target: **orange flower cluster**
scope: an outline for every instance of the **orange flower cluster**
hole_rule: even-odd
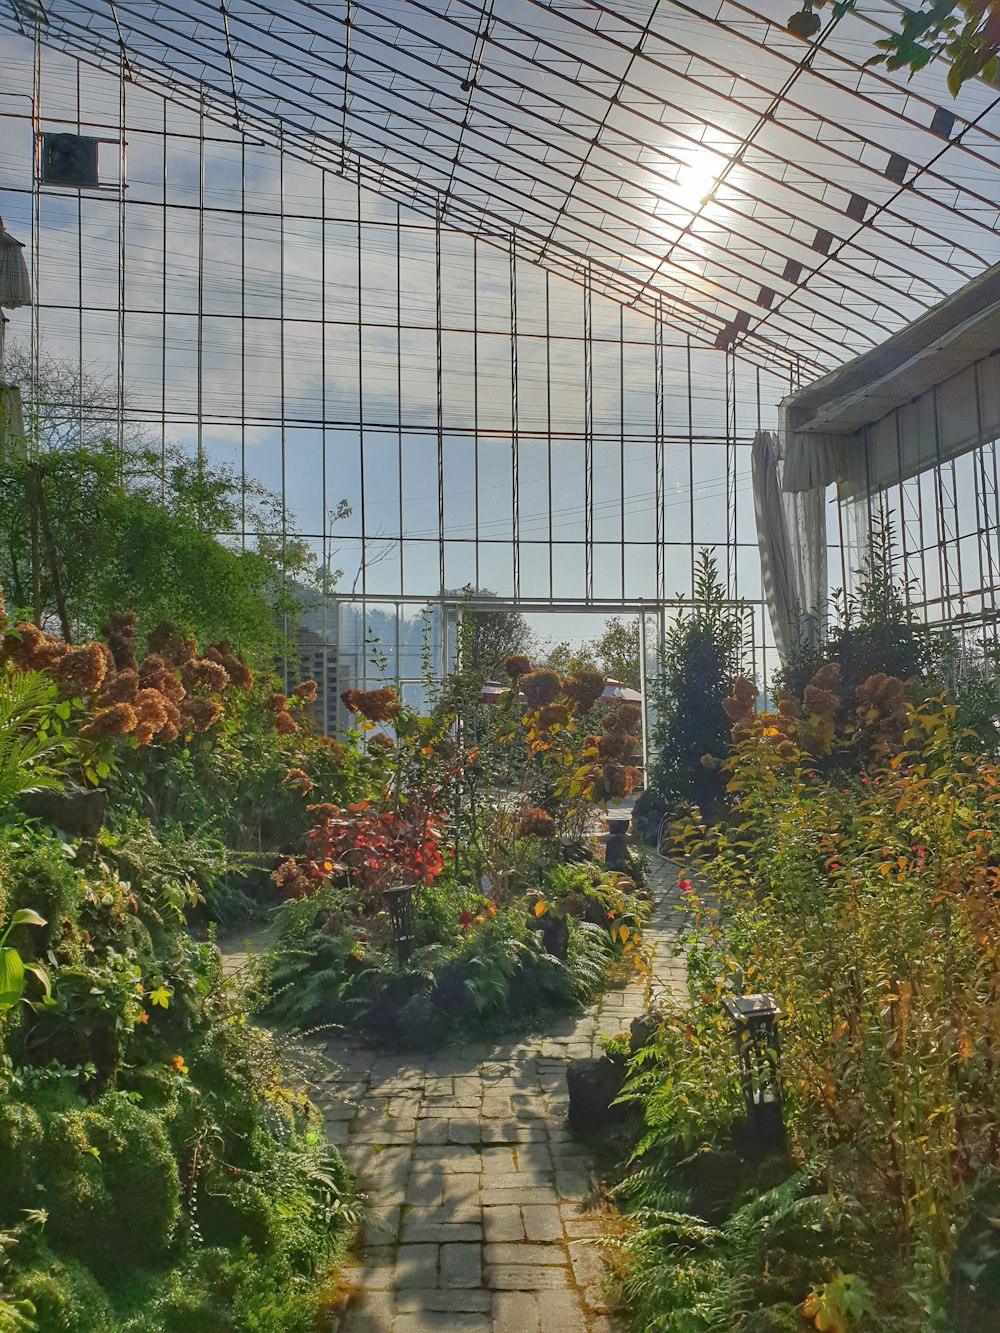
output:
[[[511,654],[506,657],[504,663],[504,669],[506,673],[513,681],[529,674],[532,670],[531,660],[523,654]]]
[[[395,742],[393,738],[384,733],[376,733],[369,738],[368,745],[368,750],[375,753],[385,755],[395,750],[396,746]]]
[[[585,713],[599,701],[604,691],[606,680],[601,672],[584,670],[580,672],[563,684],[563,691],[567,698],[572,702],[579,713]]]
[[[557,835],[557,827],[555,821],[545,810],[539,807],[528,807],[522,811],[518,825],[518,832],[520,836],[534,836],[544,838],[551,838]]]
[[[101,631],[111,653],[117,670],[135,669],[137,665],[135,646],[135,637],[137,618],[133,612],[116,612],[111,614],[107,623],[102,627]]]
[[[339,815],[341,808],[330,802],[321,802],[307,806],[307,810],[315,826],[321,826]]]
[[[395,691],[388,685],[371,690],[348,689],[342,693],[341,698],[346,708],[353,714],[360,714],[370,721],[377,722],[389,722],[399,712],[401,704]]]
[[[266,701],[265,706],[271,714],[275,730],[282,735],[292,735],[298,730],[298,725],[287,709],[288,700],[286,695],[279,692],[273,692]]]
[[[159,691],[152,688],[140,688],[137,694],[134,707],[136,716],[135,739],[141,745],[148,745],[157,734],[165,741],[176,739],[180,732],[181,714],[177,704]]]
[[[543,668],[530,673],[520,681],[520,689],[529,707],[533,709],[542,709],[545,705],[553,703],[562,691],[563,685],[560,676],[554,671]]]
[[[315,785],[307,772],[299,767],[293,767],[288,770],[283,781],[285,785],[303,797],[307,795]]]
[[[312,679],[307,679],[300,682],[293,687],[292,693],[300,700],[307,703],[315,701],[318,694],[318,686],[316,681]]]
[[[722,700],[722,706],[733,725],[732,730],[733,739],[738,740],[749,734],[752,729],[756,714],[757,688],[754,683],[743,677],[738,677],[734,683],[733,693]]]
[[[253,681],[248,667],[229,652],[229,644],[212,645],[200,659],[193,638],[179,635],[168,624],[159,625],[148,638],[149,651],[139,663],[135,650],[136,617],[131,613],[114,613],[104,627],[107,643],[96,640],[79,645],[71,645],[25,622],[8,629],[0,645],[0,662],[9,661],[19,669],[47,671],[55,682],[60,698],[88,699],[94,712],[79,730],[82,738],[94,741],[131,734],[140,745],[174,740],[183,732],[206,732],[224,711],[217,697],[231,683],[247,688]]]
[[[901,679],[879,672],[869,677],[856,688],[858,703],[856,714],[861,725],[871,728],[885,741],[898,741],[907,722],[904,694],[905,686]]]

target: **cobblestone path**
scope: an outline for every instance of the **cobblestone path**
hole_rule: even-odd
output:
[[[324,1048],[337,1069],[326,1082],[330,1096],[322,1101],[328,1132],[355,1170],[359,1188],[369,1197],[370,1215],[357,1244],[353,1264],[342,1272],[345,1303],[330,1325],[331,1333],[605,1333],[617,1327],[602,1298],[603,1258],[591,1239],[605,1230],[590,1157],[567,1128],[566,1061],[601,1053],[601,1037],[625,1030],[651,996],[681,985],[684,965],[671,955],[678,928],[676,867],[655,856],[651,887],[656,905],[650,930],[654,948],[653,981],[610,990],[580,1017],[553,1020],[541,1035],[459,1047],[426,1056],[384,1055],[347,1040],[334,1040]]]

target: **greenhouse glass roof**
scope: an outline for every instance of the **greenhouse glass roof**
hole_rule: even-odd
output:
[[[336,169],[451,226],[484,237],[668,323],[706,345],[736,348],[744,358],[804,381],[868,349],[1000,258],[1000,90],[979,80],[967,84],[956,101],[946,90],[945,68],[933,63],[913,78],[866,66],[879,39],[898,22],[901,7],[890,0],[865,0],[839,20],[825,7],[820,35],[810,44],[786,31],[794,1],[674,0],[284,0],[0,0],[0,23],[194,105],[287,152]]]

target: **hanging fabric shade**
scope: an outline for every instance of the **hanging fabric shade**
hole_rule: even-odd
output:
[[[31,294],[28,268],[24,258],[23,245],[6,231],[0,218],[0,308],[11,309],[31,305]]]
[[[782,474],[784,463],[777,434],[760,430],[754,438],[751,457],[753,491],[763,584],[776,645],[784,662],[802,641],[818,642],[827,580],[824,499],[824,487],[789,494],[784,488]]]

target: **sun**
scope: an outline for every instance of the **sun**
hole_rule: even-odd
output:
[[[694,211],[708,201],[724,168],[726,159],[721,155],[705,148],[700,148],[692,152],[689,160],[680,166],[675,184],[678,191],[678,199],[685,207]]]

